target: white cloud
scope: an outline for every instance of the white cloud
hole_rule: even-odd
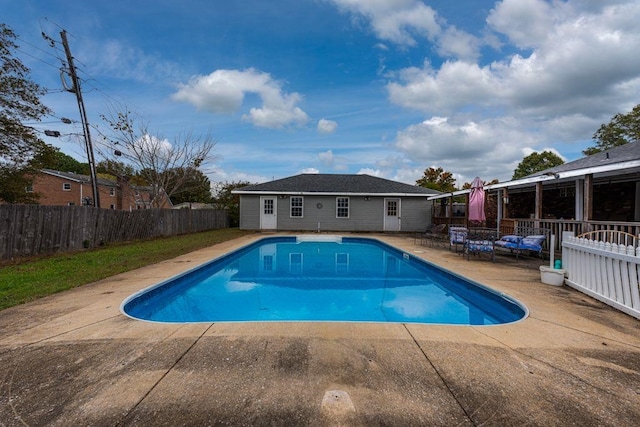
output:
[[[441,167],[445,170],[459,174],[462,181],[470,181],[476,175],[480,175],[487,180],[497,178],[502,180],[509,179],[512,171],[523,158],[521,146],[535,146],[538,141],[522,127],[521,123],[514,119],[501,118],[497,119],[489,119],[479,122],[470,121],[458,123],[453,123],[443,117],[435,117],[418,124],[410,126],[399,132],[396,138],[396,147],[408,158],[422,171],[430,167]]]
[[[323,164],[327,166],[332,166],[334,162],[334,158],[332,150],[327,150],[329,151],[318,153],[318,157]]]
[[[317,129],[318,133],[324,134],[328,134],[333,133],[335,132],[338,126],[338,125],[335,121],[324,119],[320,119],[317,125]]]
[[[477,59],[479,55],[479,50],[482,43],[480,39],[468,33],[453,27],[449,27],[443,32],[439,38],[439,45],[437,49],[440,55],[444,57],[453,57],[468,61]]]
[[[130,79],[140,82],[148,83],[158,81],[171,81],[177,79],[181,75],[180,66],[155,55],[151,55],[123,41],[112,39],[99,43],[88,38],[82,40],[76,57],[82,58],[82,63],[86,65],[87,71],[92,74],[101,75],[107,75],[111,77],[125,80]]]
[[[539,151],[553,142],[588,140],[602,123],[607,123],[615,112],[627,112],[637,104],[637,95],[640,91],[640,32],[636,23],[640,20],[640,2],[550,2],[534,0],[505,0],[497,3],[487,19],[488,24],[498,37],[506,38],[521,48],[512,55],[484,64],[464,60],[449,60],[436,67],[431,62],[397,71],[395,79],[387,85],[389,99],[397,105],[436,117],[405,128],[397,134],[396,146],[408,158],[427,167],[439,166],[461,175],[462,179],[479,175],[484,179],[507,179],[527,149]],[[446,35],[449,27],[440,37],[442,54],[446,54]],[[473,40],[462,42],[461,47],[470,46]],[[465,55],[462,49],[457,54],[460,58]],[[437,116],[448,116],[447,122]],[[466,58],[473,57],[470,49]]]
[[[166,139],[162,139],[152,135],[146,134],[139,138],[135,142],[136,151],[141,150],[146,153],[150,153],[156,156],[160,156],[167,155],[172,149],[172,144]]]
[[[200,110],[216,113],[230,113],[238,111],[241,107],[246,94],[250,93],[257,94],[262,102],[262,106],[258,108],[251,108],[248,114],[244,114],[243,118],[256,126],[268,128],[281,128],[291,125],[304,125],[309,119],[306,113],[296,105],[303,99],[298,93],[284,93],[280,83],[272,78],[269,74],[251,68],[243,71],[233,70],[217,70],[206,76],[199,75],[191,78],[187,84],[179,84],[178,89],[171,97],[175,100],[190,103]]]
[[[546,147],[538,149],[534,149],[530,147],[526,147],[522,149],[523,157],[523,158],[530,155],[534,153],[541,153],[547,151],[552,153],[556,155],[566,162],[567,161],[566,157],[561,154],[556,148],[550,147]]]
[[[497,31],[507,36],[511,42],[522,48],[534,47],[537,46],[553,33],[557,13],[561,12],[558,8],[559,4],[554,8],[547,2],[543,0],[505,0],[497,3],[495,8],[491,12],[486,21]]]
[[[436,12],[421,1],[413,0],[329,0],[343,11],[353,14],[355,19],[365,19],[369,22],[374,33],[379,39],[390,41],[399,45],[412,46],[417,45],[416,36],[432,39],[441,31]]]
[[[390,100],[398,105],[427,112],[451,112],[470,104],[491,105],[500,99],[496,92],[501,86],[489,67],[481,67],[475,64],[460,61],[444,62],[439,70],[433,69],[430,63],[425,62],[422,68],[413,67],[402,70],[399,74],[399,82],[392,82],[387,85]]]
[[[383,177],[383,172],[377,169],[365,168],[361,168],[357,173],[357,174],[362,175],[368,175],[378,177]]]
[[[305,174],[319,174],[320,172],[320,170],[316,168],[304,168],[298,173]]]
[[[344,171],[348,170],[347,159],[341,156],[335,156],[332,150],[327,150],[326,152],[322,152],[318,154],[318,158],[322,165],[333,170],[338,171]]]

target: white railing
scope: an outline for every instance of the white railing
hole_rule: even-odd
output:
[[[589,239],[581,236],[575,237],[565,235],[562,244],[563,267],[567,276],[564,283],[590,296],[616,308],[640,320],[640,250],[635,241],[630,245],[621,244]]]

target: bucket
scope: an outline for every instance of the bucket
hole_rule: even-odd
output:
[[[556,269],[544,266],[539,267],[541,274],[541,279],[543,283],[555,286],[561,286],[564,284],[565,270],[563,269]]]

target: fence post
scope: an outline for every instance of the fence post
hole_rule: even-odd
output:
[[[565,257],[568,259],[565,259],[564,249],[561,253],[562,263],[563,267],[567,272],[569,274],[568,264],[570,264],[570,257]],[[570,238],[575,237],[575,233],[572,231],[563,231],[562,234],[562,242],[563,242]]]

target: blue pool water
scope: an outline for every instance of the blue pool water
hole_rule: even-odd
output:
[[[288,321],[323,321],[402,322],[440,324],[487,325],[515,322],[527,316],[527,309],[515,300],[405,253],[374,239],[327,236],[265,238],[129,297],[122,305],[123,312],[132,318],[162,322]]]

